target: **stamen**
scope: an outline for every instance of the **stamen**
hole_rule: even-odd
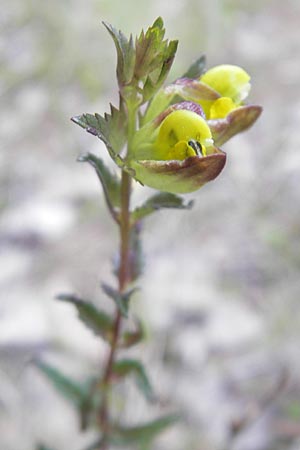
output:
[[[197,141],[193,139],[192,139],[188,141],[188,145],[194,150],[197,156],[203,156],[202,145]]]

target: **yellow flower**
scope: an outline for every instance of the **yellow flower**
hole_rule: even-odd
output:
[[[248,96],[251,87],[250,82],[250,77],[244,69],[234,65],[219,65],[207,71],[200,77],[200,81],[214,90],[219,94],[219,98],[215,100],[203,100],[199,101],[205,113],[207,119],[215,119],[224,118],[232,111],[242,105],[243,100]]]
[[[211,131],[206,121],[196,110],[202,110],[199,106],[191,102],[183,102],[172,106],[154,121],[156,128],[152,130],[153,141],[142,145],[137,144],[143,140],[138,137],[136,141],[137,145],[128,164],[128,168],[134,171],[134,177],[143,184],[164,191],[174,193],[187,193],[198,189],[205,183],[214,179],[221,171],[225,164],[226,154],[214,146]],[[143,137],[145,132],[142,128],[140,132]]]
[[[194,112],[187,110],[177,110],[168,115],[161,124],[156,142],[153,151],[153,159],[162,160],[183,160],[191,156],[206,156],[206,147],[212,146],[213,142],[211,132],[205,120],[199,115]]]

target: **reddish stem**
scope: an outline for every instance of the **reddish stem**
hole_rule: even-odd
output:
[[[124,171],[122,171],[121,194],[121,204],[120,221],[119,225],[120,229],[120,261],[118,279],[119,289],[119,293],[122,294],[126,288],[129,277],[129,252],[130,230],[130,212],[129,208],[130,204],[131,184],[131,177]],[[118,346],[118,341],[120,333],[122,317],[119,309],[117,308],[114,321],[111,345],[101,383],[103,390],[103,395],[102,402],[98,417],[99,425],[105,437],[105,433],[109,428],[109,423],[110,419],[109,414],[109,397],[113,366]],[[108,444],[104,437],[100,450],[107,450]]]

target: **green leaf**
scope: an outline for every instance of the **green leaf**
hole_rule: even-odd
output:
[[[103,117],[99,113],[91,114],[84,114],[72,117],[71,120],[83,128],[89,133],[97,137],[104,142],[112,158],[121,168],[123,164],[122,158],[118,155],[124,146],[127,138],[127,117],[123,107],[117,108],[110,104],[111,114],[105,113]]]
[[[169,193],[165,192],[161,192],[156,194],[148,199],[143,205],[135,209],[132,213],[132,221],[136,222],[153,213],[154,212],[163,208],[184,209],[190,209],[194,205],[192,200],[186,203],[184,199],[174,194]]]
[[[107,23],[103,22],[104,25],[112,37],[117,51],[117,76],[120,87],[130,83],[133,77],[134,73],[135,63],[136,57],[133,42],[132,36],[130,36],[129,41],[126,37],[122,32],[117,30],[111,25]]]
[[[206,59],[205,55],[201,55],[189,68],[184,74],[181,78],[185,78],[196,79],[198,78],[202,75],[205,70],[206,63]]]
[[[52,383],[55,388],[66,398],[72,402],[75,406],[80,407],[82,403],[86,397],[86,390],[78,383],[72,380],[57,369],[46,363],[41,361],[35,361],[36,366]]]
[[[97,308],[92,304],[82,300],[76,296],[71,294],[60,294],[57,299],[73,304],[76,308],[80,318],[86,326],[92,330],[96,335],[100,336],[110,342],[112,337],[113,322],[110,316],[105,313]]]
[[[154,401],[154,394],[150,383],[147,375],[145,369],[140,361],[132,359],[124,359],[118,361],[113,364],[112,370],[115,376],[123,378],[129,375],[133,375],[135,379],[136,384],[138,388],[148,401]]]
[[[128,317],[129,303],[130,299],[134,292],[136,292],[137,288],[134,288],[121,294],[118,291],[107,284],[106,283],[102,283],[102,288],[105,293],[112,299],[113,299],[120,311],[123,317]]]
[[[105,165],[102,160],[93,154],[88,153],[78,158],[78,162],[88,162],[95,170],[100,181],[102,185],[105,198],[107,204],[109,209],[114,217],[118,217],[114,208],[116,207],[120,207],[120,183],[119,178],[108,169]]]
[[[145,424],[139,426],[126,428],[124,427],[115,427],[109,437],[110,442],[114,445],[118,446],[143,444],[144,445],[152,441],[162,432],[179,420],[178,416],[174,415],[168,415],[170,416],[165,416]]]

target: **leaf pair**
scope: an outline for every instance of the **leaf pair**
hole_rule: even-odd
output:
[[[91,303],[81,299],[75,295],[69,294],[59,294],[57,299],[73,304],[77,311],[80,319],[93,333],[102,338],[109,343],[111,343],[113,334],[113,319],[108,314],[101,310]],[[141,323],[137,322],[135,331],[127,331],[123,333],[120,338],[120,347],[127,348],[137,344],[144,338],[144,331]],[[134,289],[121,296],[112,288],[107,285],[104,285],[103,289],[106,294],[115,301],[122,314],[128,313],[128,304],[130,297],[134,292]]]

